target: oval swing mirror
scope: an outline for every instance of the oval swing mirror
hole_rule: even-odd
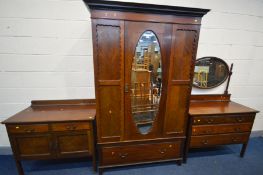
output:
[[[138,129],[141,134],[145,134],[149,133],[152,127],[159,108],[159,104],[161,96],[162,80],[162,75],[161,77],[162,69],[161,56],[160,51],[160,47],[156,35],[151,31],[145,31],[141,36],[138,42],[136,47],[132,65],[131,76],[131,102],[132,116],[135,123]]]
[[[194,72],[193,85],[194,87],[206,89],[213,88],[218,86],[224,82],[227,78],[229,74],[229,68],[226,62],[219,58],[215,57],[203,57],[201,58],[196,60]]]

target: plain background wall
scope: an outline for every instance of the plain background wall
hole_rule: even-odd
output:
[[[0,119],[1,121],[30,105],[30,100],[45,99],[61,99],[94,98],[94,80],[92,54],[92,48],[90,14],[84,3],[80,0],[0,0]],[[263,18],[263,0],[149,0],[144,0],[145,3],[204,8],[208,8],[212,10],[203,18],[199,43],[197,58],[205,56],[215,56],[224,59],[228,64],[234,63],[234,71],[231,82],[229,92],[233,94],[231,99],[258,110],[263,111]],[[8,146],[9,144],[5,128],[2,124],[0,127],[0,146]],[[202,90],[194,88],[192,93],[223,93],[225,85],[221,85],[220,87],[209,90]],[[253,130],[263,130],[263,119],[262,113],[258,113]]]

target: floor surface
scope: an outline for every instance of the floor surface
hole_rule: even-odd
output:
[[[189,154],[187,164],[183,164],[182,166],[178,166],[175,162],[159,163],[145,165],[129,166],[127,167],[106,169],[103,175],[263,175],[263,137],[251,138],[244,158],[240,158],[239,155],[241,145],[222,146],[216,148],[192,150]],[[38,161],[24,161],[23,166],[25,171],[25,175],[81,175],[98,174],[92,171],[92,165],[90,160],[84,159],[73,159],[69,160]],[[2,149],[0,157],[0,175],[17,175],[14,159],[11,154],[4,154]]]

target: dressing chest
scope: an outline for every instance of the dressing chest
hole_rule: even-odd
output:
[[[215,94],[213,95],[192,95],[190,104],[189,113],[189,120],[188,141],[186,149],[191,148],[200,148],[207,147],[230,144],[242,144],[242,148],[240,154],[241,157],[243,157],[248,143],[252,127],[254,122],[255,116],[258,111],[234,102],[230,100],[230,95],[219,95]]]

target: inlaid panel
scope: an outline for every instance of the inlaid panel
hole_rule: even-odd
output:
[[[174,56],[172,62],[173,60],[172,79],[175,80],[189,80],[192,67],[190,66],[193,64],[195,57],[195,46],[197,38],[197,31],[189,29],[179,28],[174,28],[174,34],[175,32],[174,39],[175,37],[174,44]]]
[[[189,99],[191,91],[191,83],[196,53],[198,37],[199,30],[199,26],[181,25],[173,25],[172,53],[170,58],[171,62],[170,66],[168,83],[168,87],[166,103],[165,119],[164,126],[164,134],[172,136],[183,136],[185,135],[189,103]]]
[[[100,117],[100,124],[99,129],[101,134],[101,139],[114,140],[119,140],[120,138],[120,131],[121,125],[120,121],[121,117],[121,97],[120,90],[119,86],[103,86],[99,88],[99,95],[100,107],[99,111]]]
[[[120,40],[120,28],[119,26],[98,24],[96,27],[97,46],[98,72],[98,78],[101,80],[119,80],[120,78],[121,65]]]
[[[52,156],[51,145],[51,137],[48,135],[44,134],[42,135],[35,135],[21,136],[15,137],[16,146],[18,151],[19,151],[19,156],[22,158],[40,157],[47,158]]]

